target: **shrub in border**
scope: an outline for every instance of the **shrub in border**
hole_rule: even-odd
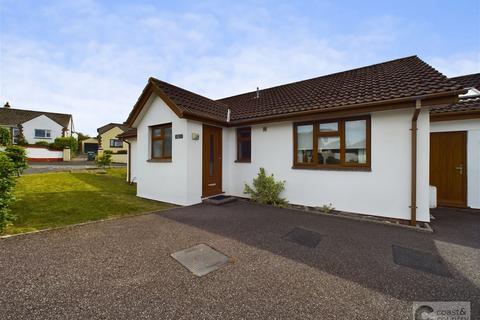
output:
[[[98,156],[97,160],[96,160],[98,168],[99,167],[104,168],[111,165],[112,160],[112,156],[113,152],[109,150],[105,150],[102,155]]]
[[[254,178],[252,187],[245,183],[244,194],[250,195],[251,199],[256,202],[263,204],[270,204],[276,206],[284,206],[288,203],[284,197],[283,199],[280,195],[285,188],[285,181],[275,181],[274,175],[267,176],[264,168],[260,168],[257,178]]]
[[[15,186],[16,182],[15,176],[16,174],[16,170],[13,162],[4,152],[0,152],[0,234],[4,232],[5,228],[9,223],[15,219],[15,215],[11,213],[10,206],[15,200],[13,190]]]
[[[28,166],[27,161],[26,150],[22,147],[14,145],[12,145],[5,148],[5,155],[10,158],[10,159],[13,163],[17,176],[19,176]]]

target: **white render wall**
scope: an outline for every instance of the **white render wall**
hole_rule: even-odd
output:
[[[23,128],[23,133],[25,138],[27,142],[31,144],[35,144],[35,142],[42,141],[52,142],[58,137],[62,137],[62,131],[63,127],[61,125],[44,115],[41,115],[22,124]],[[51,130],[51,139],[43,139],[35,138],[35,129],[42,129]]]
[[[44,148],[38,147],[34,146],[36,147],[27,147],[25,148],[28,160],[29,159],[39,159],[46,160],[50,159],[54,160],[63,159],[63,151],[57,150],[49,150],[48,148]]]
[[[223,190],[227,194],[244,197],[243,190],[245,183],[250,183],[257,174],[260,167],[264,167],[269,174],[274,173],[277,179],[286,180],[286,188],[284,195],[290,203],[317,206],[331,203],[338,210],[410,220],[411,164],[411,121],[414,109],[372,113],[371,117],[372,161],[372,168],[371,172],[349,171],[302,170],[292,168],[293,155],[292,122],[272,123],[252,127],[252,163],[235,163],[236,153],[236,128],[223,128]],[[202,184],[202,124],[195,121],[181,119],[158,97],[152,95],[134,124],[137,129],[137,141],[132,143],[132,177],[137,183],[137,195],[141,197],[183,205],[189,205],[201,202]],[[418,121],[417,194],[417,220],[422,221],[429,221],[429,136],[430,128],[428,111],[422,109]],[[149,126],[172,122],[172,163],[148,162],[149,154]],[[192,140],[192,132],[200,135],[198,140]],[[183,134],[183,139],[175,139],[175,134]],[[263,127],[268,128],[264,133]]]
[[[127,154],[127,171],[130,170],[130,177],[132,180],[132,182],[137,182],[137,176],[138,168],[139,162],[138,164],[137,158],[139,155],[137,151],[138,144],[137,143],[137,139],[135,138],[128,138],[130,139],[126,139],[130,142],[130,159]],[[131,162],[129,165],[128,160],[129,158]]]
[[[467,205],[472,208],[480,208],[480,119],[473,119],[471,120],[441,121],[437,122],[432,122],[430,125],[431,132],[467,131]]]
[[[252,127],[252,163],[234,163],[236,155],[235,128],[224,129],[224,189],[228,194],[243,196],[244,183],[250,183],[257,174],[260,167],[264,167],[269,175],[273,173],[277,179],[286,181],[285,196],[290,203],[314,206],[319,206],[331,203],[338,210],[410,220],[411,164],[411,136],[410,132],[413,109],[396,111],[379,112],[371,114],[371,164],[372,172],[346,171],[304,170],[291,168],[293,159],[292,122],[266,124]],[[417,221],[429,221],[429,119],[428,111],[422,109],[418,121],[417,194]],[[266,133],[261,129],[267,127]]]
[[[132,145],[132,176],[137,183],[137,195],[141,197],[161,201],[183,205],[191,205],[201,201],[201,149],[201,139],[192,141],[191,132],[201,133],[202,124],[196,122],[178,118],[174,112],[158,97],[152,95],[134,125],[137,129],[137,142]],[[149,162],[150,150],[150,143],[149,126],[172,123],[172,162]],[[176,139],[175,134],[183,134],[183,139]]]

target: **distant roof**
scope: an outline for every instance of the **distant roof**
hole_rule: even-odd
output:
[[[433,107],[431,108],[430,113],[435,114],[450,112],[465,112],[477,110],[480,110],[480,96],[475,96],[477,97],[469,98],[459,99],[458,103],[452,105]]]
[[[108,124],[103,126],[97,129],[98,134],[101,134],[108,131],[113,128],[117,127],[124,131],[128,130],[130,127],[124,124],[116,123],[110,123]]]
[[[202,117],[212,119],[222,123],[226,123],[227,117],[227,109],[231,110],[230,118],[231,124],[240,123],[245,120],[259,120],[275,117],[294,116],[306,111],[317,112],[347,110],[371,104],[387,103],[421,97],[440,95],[453,95],[461,92],[462,86],[449,79],[416,56],[411,56],[369,66],[265,89],[259,90],[259,97],[255,91],[217,100],[213,100],[159,80],[151,78],[129,116],[126,123],[132,125],[151,93],[155,92],[176,112],[179,117]]]
[[[9,108],[11,107],[0,107],[0,125],[16,125],[21,124],[42,115],[46,116],[57,123],[63,127],[68,127],[72,116],[71,114],[65,114],[48,112],[28,110]]]
[[[480,73],[474,73],[476,74],[472,74],[461,76],[450,78],[450,80],[457,82],[457,83],[465,88],[472,88],[472,87],[478,90],[480,90]]]
[[[119,138],[129,138],[136,137],[137,135],[137,128],[129,128],[128,130],[116,136]]]
[[[457,103],[448,105],[436,106],[431,108],[430,112],[432,119],[437,118],[443,117],[449,115],[453,115],[458,116],[475,113],[480,113],[480,95],[466,95],[460,97]],[[456,82],[460,85],[465,88],[474,88],[480,91],[480,73],[476,73],[457,77],[449,78]]]

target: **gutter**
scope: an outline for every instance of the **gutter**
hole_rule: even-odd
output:
[[[127,182],[130,183],[131,183],[131,143],[127,140],[123,139],[124,142],[127,143],[128,147],[128,151],[127,174]]]
[[[411,216],[410,225],[415,226],[416,224],[416,217],[417,201],[416,197],[417,189],[417,130],[418,132],[417,123],[418,117],[421,110],[421,100],[417,98],[415,110],[412,118],[411,129],[411,202],[410,206],[411,212]]]

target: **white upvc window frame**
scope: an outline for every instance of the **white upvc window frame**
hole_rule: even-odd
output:
[[[51,130],[49,129],[34,129],[34,138],[37,139],[51,139]],[[44,135],[43,136],[37,135],[37,131],[44,131]]]
[[[20,129],[17,127],[12,127],[12,142],[13,144],[17,144],[18,142],[19,137],[20,133]]]

